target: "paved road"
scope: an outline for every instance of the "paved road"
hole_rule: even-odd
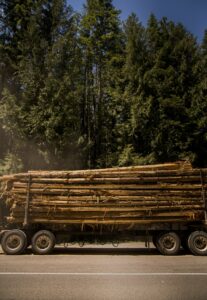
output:
[[[207,300],[207,257],[197,257],[181,252],[180,256],[170,257],[162,256],[154,249],[149,250],[143,248],[143,244],[137,249],[134,244],[121,245],[117,249],[107,246],[102,246],[78,248],[74,247],[69,249],[60,248],[56,249],[54,255],[42,256],[33,255],[28,249],[27,254],[18,256],[7,256],[0,253],[0,300],[63,300],[74,300],[125,299],[129,300],[133,299],[174,300]]]

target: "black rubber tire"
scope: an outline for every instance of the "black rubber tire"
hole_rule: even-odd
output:
[[[16,230],[10,230],[6,232],[5,233],[2,238],[1,243],[2,248],[4,252],[5,253],[9,255],[15,255],[23,253],[26,248],[27,244],[27,237],[25,233],[23,231],[15,229]]]
[[[181,242],[180,237],[174,232],[166,232],[158,235],[156,241],[156,245],[157,249],[161,254],[166,255],[176,255],[179,251],[180,250]]]
[[[195,231],[191,233],[188,238],[188,246],[193,255],[206,256],[207,254],[207,233],[204,231]]]
[[[36,254],[44,255],[49,254],[53,251],[56,241],[54,234],[51,232],[46,230],[42,230],[40,231],[39,231],[33,236],[32,241],[32,251]]]

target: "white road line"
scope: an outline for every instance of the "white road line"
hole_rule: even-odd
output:
[[[75,273],[69,272],[71,273],[65,272],[56,272],[58,273],[52,272],[0,272],[0,276],[9,275],[46,275],[69,276],[207,276],[207,273],[95,273],[81,272]]]

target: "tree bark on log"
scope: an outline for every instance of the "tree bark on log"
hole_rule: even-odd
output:
[[[91,170],[69,171],[33,171],[1,177],[0,182],[4,182],[3,197],[10,207],[10,214],[7,218],[8,222],[13,223],[22,223],[24,219],[26,200],[29,194],[28,218],[30,222],[37,223],[71,224],[75,223],[80,224],[146,224],[156,222],[177,222],[202,221],[204,217],[205,207],[205,192],[207,185],[207,169],[193,169],[189,163],[175,163],[161,164],[149,166],[140,166]],[[31,180],[28,192],[28,180]]]

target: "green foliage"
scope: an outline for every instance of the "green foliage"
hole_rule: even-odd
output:
[[[129,87],[127,92],[132,99],[131,114],[131,120],[133,140],[133,144],[136,152],[143,156],[147,156],[151,153],[156,161],[166,161],[179,159],[184,154],[192,156],[192,130],[195,121],[191,119],[192,96],[195,92],[195,88],[198,84],[200,75],[197,66],[199,60],[198,49],[194,38],[180,24],[176,25],[165,18],[158,22],[154,16],[151,16],[146,31],[146,35],[143,35],[143,30],[135,19],[133,26],[137,28],[135,41],[137,41],[133,46],[128,48],[128,56],[135,52],[144,54],[142,48],[147,49],[145,53],[145,59],[133,60],[133,64],[126,64],[126,70],[130,75],[132,67],[138,72],[133,76],[135,83],[136,89],[131,89],[131,84],[132,80],[129,81]],[[129,45],[131,36],[129,34]]]
[[[207,30],[200,46],[193,37],[181,24],[176,24],[164,18],[158,20],[152,14],[145,29],[135,14],[130,15],[125,23],[121,24],[118,11],[113,5],[113,0],[87,0],[82,16],[75,13],[65,0],[2,0],[0,6],[0,174],[35,168],[82,168],[119,166],[170,161],[180,159],[189,159],[199,166],[207,166]]]
[[[120,153],[119,157],[118,166],[122,167],[123,166],[142,165],[155,164],[157,161],[153,153],[151,153],[148,155],[143,156],[136,153],[134,148],[133,145],[129,144],[130,145],[126,145],[122,152]]]
[[[4,158],[0,160],[0,175],[16,173],[22,171],[23,167],[23,165],[21,159],[19,157],[12,153],[8,153]]]
[[[65,153],[77,152],[77,141],[80,125],[80,98],[82,93],[81,82],[81,52],[78,45],[77,18],[73,13],[70,7],[66,6],[65,1],[59,0],[52,1],[35,1],[33,7],[29,6],[25,7],[22,3],[22,9],[19,3],[9,9],[17,16],[16,10],[24,11],[24,15],[20,14],[18,21],[18,27],[22,34],[20,35],[14,32],[18,41],[18,55],[15,63],[17,71],[13,73],[15,83],[15,87],[9,88],[4,92],[2,100],[2,109],[4,125],[12,134],[21,139],[21,143],[16,140],[15,143],[22,144],[22,140],[27,140],[35,145],[34,152],[43,153],[47,152],[46,159],[44,154],[40,160],[40,165],[42,159],[51,166],[58,167],[63,167],[64,161],[61,156]],[[32,13],[30,17],[28,16],[32,8]],[[26,24],[23,29],[21,24]],[[6,48],[4,51],[9,54]],[[11,55],[10,59],[14,59]]]
[[[122,47],[122,34],[120,28],[120,23],[118,18],[119,12],[113,6],[111,0],[99,1],[101,0],[87,0],[85,10],[81,23],[81,34],[80,39],[83,50],[85,75],[84,73],[84,89],[85,91],[82,105],[84,109],[83,114],[83,122],[82,131],[85,138],[85,147],[88,167],[107,166],[114,160],[110,158],[113,156],[112,152],[114,117],[115,101],[113,92],[117,81],[118,73],[121,69],[123,52]]]

